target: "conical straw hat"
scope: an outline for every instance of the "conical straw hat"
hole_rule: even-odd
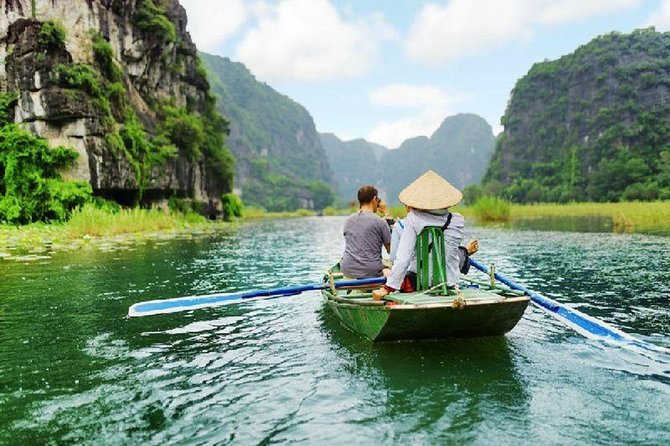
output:
[[[458,204],[462,199],[463,195],[460,191],[432,170],[429,170],[409,185],[399,194],[399,198],[402,203],[413,208],[424,210],[433,210],[444,209]]]

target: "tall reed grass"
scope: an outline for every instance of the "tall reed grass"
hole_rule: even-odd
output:
[[[477,220],[484,222],[502,222],[509,221],[511,218],[512,204],[508,201],[497,197],[487,196],[481,198],[472,206],[472,210]]]
[[[221,224],[208,221],[201,215],[193,213],[183,213],[158,210],[136,209],[126,209],[116,210],[109,208],[100,208],[92,204],[87,204],[73,212],[70,220],[64,223],[51,223],[47,224],[39,222],[21,226],[0,225],[0,258],[10,249],[21,251],[41,250],[46,246],[65,245],[84,239],[94,238],[98,239],[111,238],[126,234],[135,235],[171,231],[181,232],[188,231],[216,229],[216,225]]]
[[[670,201],[658,201],[656,202],[632,202],[610,203],[579,203],[555,204],[513,205],[512,214],[513,219],[558,216],[600,216],[612,218],[614,232],[665,233],[670,233]]]
[[[161,231],[173,229],[182,229],[189,226],[208,223],[204,217],[195,213],[188,213],[184,214],[156,209],[122,209],[114,213],[96,207],[92,205],[86,205],[72,213],[69,221],[63,225],[67,234],[71,236],[86,234],[94,236],[115,235],[126,233],[149,232]]]

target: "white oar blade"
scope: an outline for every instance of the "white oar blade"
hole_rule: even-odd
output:
[[[128,317],[139,317],[188,311],[205,308],[215,307],[271,298],[272,296],[243,297],[250,292],[242,293],[238,292],[236,293],[221,293],[197,296],[192,296],[168,299],[147,301],[134,304],[129,307]]]

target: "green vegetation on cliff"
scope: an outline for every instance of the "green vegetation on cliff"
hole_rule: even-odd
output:
[[[177,33],[174,25],[166,15],[166,9],[159,3],[157,3],[153,0],[140,0],[133,17],[133,20],[136,26],[145,32],[150,33],[158,38],[168,42],[175,42],[177,39]]]
[[[69,217],[72,210],[88,201],[91,194],[91,186],[85,182],[63,181],[59,175],[58,170],[72,163],[77,158],[77,152],[61,146],[50,148],[45,140],[37,137],[13,124],[5,124],[0,127],[0,222],[15,224],[24,224],[37,221],[57,220],[62,221]]]
[[[95,65],[79,64],[59,64],[54,71],[53,82],[64,88],[84,91],[94,99],[107,125],[107,134],[105,139],[112,149],[125,156],[134,170],[138,193],[135,203],[142,203],[145,192],[160,173],[157,173],[167,160],[181,155],[193,163],[203,159],[205,167],[211,174],[207,176],[220,183],[218,189],[224,192],[232,189],[234,159],[225,147],[224,135],[228,130],[228,124],[215,110],[213,97],[205,97],[204,109],[200,111],[176,106],[173,102],[156,99],[150,102],[156,121],[153,131],[149,133],[144,124],[130,104],[129,93],[122,82],[123,72],[114,60],[111,45],[100,33],[92,33],[91,47],[93,52]],[[146,9],[154,3],[150,0],[145,0],[136,17],[148,17]],[[149,31],[150,27],[145,23],[143,29]]]
[[[62,146],[50,148],[45,140],[37,137],[10,122],[10,110],[14,107],[17,100],[17,94],[0,94],[0,223],[23,224],[38,221],[57,220],[62,221],[68,218],[73,209],[88,201],[91,195],[91,186],[85,182],[65,181],[60,178],[59,170],[73,163],[78,155],[75,151]]]
[[[504,195],[517,202],[540,202],[650,200],[670,198],[670,72],[670,33],[659,33],[651,28],[627,34],[613,33],[599,37],[558,60],[534,64],[529,73],[517,82],[502,120],[505,130],[498,140],[495,153],[484,181],[486,189]]]
[[[244,65],[233,62],[226,58],[201,53],[213,91],[218,98],[217,110],[230,121],[230,133],[227,142],[236,159],[236,183],[241,190],[244,202],[249,205],[261,207],[271,211],[287,211],[301,208],[322,209],[331,203],[334,196],[331,185],[333,181],[327,159],[320,142],[311,117],[304,108],[287,97],[280,94],[265,84],[258,82]]]

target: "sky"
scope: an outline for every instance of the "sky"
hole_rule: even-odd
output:
[[[437,1],[401,0],[180,0],[188,15],[188,29],[199,50],[245,64],[256,78],[305,107],[312,116],[318,131],[333,133],[343,140],[362,138],[394,149],[410,137],[431,135],[446,117],[459,113],[474,113],[486,119],[496,134],[503,130],[500,121],[516,81],[525,75],[534,63],[556,59],[575,50],[596,37],[614,31],[625,33],[654,25],[657,31],[670,31],[670,0],[459,0]]]

